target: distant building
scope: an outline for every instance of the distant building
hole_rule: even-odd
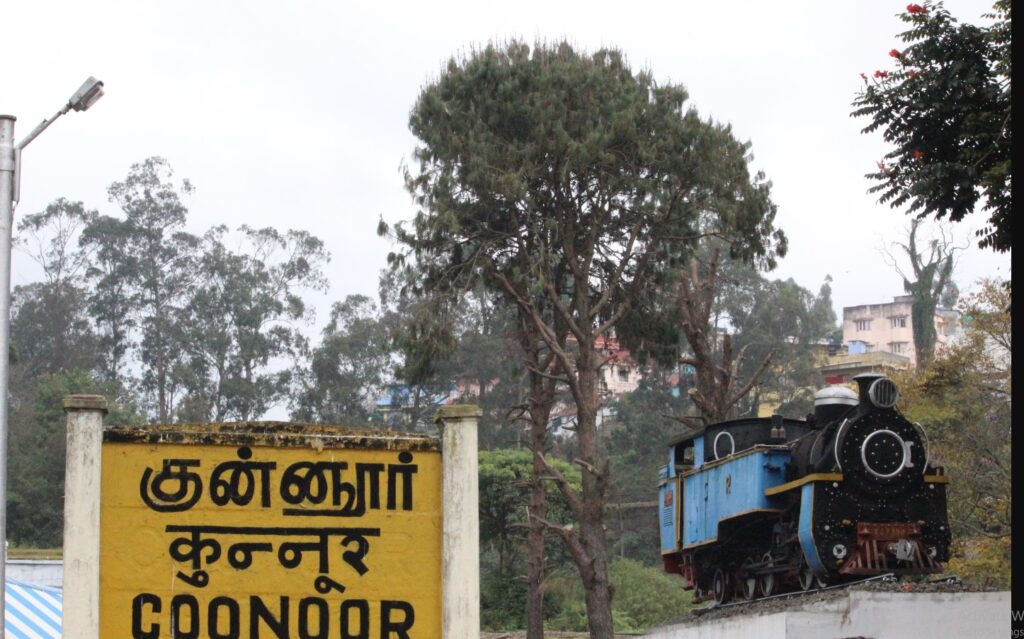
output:
[[[643,373],[632,357],[629,351],[621,346],[615,337],[604,337],[597,340],[598,353],[605,363],[599,371],[599,383],[600,391],[603,397],[617,398],[636,389],[643,377]]]
[[[386,392],[375,400],[372,415],[373,421],[382,421],[387,427],[403,429],[423,427],[430,424],[435,411],[442,406],[453,403],[457,398],[456,388],[444,393],[432,393],[421,388],[397,384],[387,387]]]
[[[907,359],[910,367],[916,366],[917,357],[911,317],[912,295],[896,296],[892,303],[870,304],[843,308],[843,340],[850,356],[881,352],[901,356]],[[940,352],[951,338],[959,331],[959,315],[956,311],[937,307],[934,318],[937,333],[936,351]]]
[[[827,363],[818,369],[827,384],[840,384],[849,383],[856,375],[867,372],[872,372],[888,374],[896,370],[904,370],[911,367],[910,358],[904,355],[882,351],[872,352],[850,353],[829,357]]]
[[[622,346],[614,336],[598,338],[596,343],[598,355],[603,363],[598,372],[599,397],[605,404],[599,407],[596,418],[596,424],[599,430],[605,422],[615,416],[610,401],[636,390],[643,378],[643,372],[627,349]],[[562,435],[569,431],[574,431],[577,422],[576,405],[570,398],[555,403],[549,419],[549,429],[553,434]]]

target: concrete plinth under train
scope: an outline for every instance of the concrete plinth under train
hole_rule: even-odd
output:
[[[653,629],[644,636],[650,639],[838,639],[846,638],[897,639],[932,637],[1011,637],[1011,598],[1009,592],[923,593],[902,593],[850,590],[826,600],[803,604],[796,603],[782,611],[775,609],[758,613],[737,611],[734,615],[709,619],[698,618],[691,622]]]

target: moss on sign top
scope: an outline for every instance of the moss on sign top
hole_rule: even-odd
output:
[[[337,425],[311,424],[271,421],[250,421],[243,422],[128,425],[107,427],[104,431],[104,442],[139,443],[171,443],[205,445],[292,447],[322,449],[344,449],[351,448],[408,451],[440,451],[439,439],[422,435],[400,432],[359,429]]]

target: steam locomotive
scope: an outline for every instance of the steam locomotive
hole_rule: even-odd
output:
[[[719,605],[737,597],[749,600],[792,590],[806,590],[877,574],[920,574],[938,572],[949,557],[950,535],[946,503],[947,475],[929,462],[927,434],[920,426],[907,420],[895,407],[900,392],[891,379],[873,372],[855,376],[859,393],[843,386],[827,386],[816,393],[814,413],[801,420],[780,417],[739,419],[710,425],[673,440],[668,447],[668,464],[660,470],[659,502],[662,558],[666,572],[683,576],[685,589],[695,589],[696,602],[713,598]]]

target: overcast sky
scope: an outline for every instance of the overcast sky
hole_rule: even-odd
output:
[[[887,150],[880,135],[861,135],[865,122],[848,116],[861,73],[893,67],[889,54],[904,26],[895,16],[907,2],[740,1],[604,2],[559,1],[374,3],[318,0],[219,2],[185,0],[137,2],[30,0],[6,3],[0,112],[17,115],[17,140],[60,107],[89,74],[104,81],[106,94],[88,113],[69,113],[32,143],[23,156],[22,198],[15,217],[40,211],[60,195],[113,215],[119,210],[107,201],[106,186],[125,177],[131,164],[155,155],[166,157],[178,175],[193,181],[190,230],[199,233],[218,223],[305,229],[323,239],[334,257],[328,269],[331,292],[316,299],[321,326],[331,302],[351,293],[373,294],[389,245],[374,233],[380,215],[392,223],[414,212],[398,169],[416,144],[407,127],[408,113],[422,87],[437,77],[448,57],[497,39],[567,40],[585,50],[611,45],[624,51],[633,69],[649,68],[660,83],[683,83],[700,113],[731,124],[738,138],[753,142],[754,164],[772,180],[778,225],[790,236],[790,251],[772,277],[791,277],[814,292],[830,274],[837,315],[843,306],[886,301],[902,293],[902,282],[877,249],[904,235],[910,219],[867,195],[867,174]],[[972,245],[961,257],[954,277],[964,290],[980,276],[1009,277],[1009,256],[976,249],[971,232],[981,224],[978,216],[954,227],[959,239]],[[947,0],[946,7],[963,21],[979,22],[992,5],[989,0]],[[29,257],[14,253],[14,284],[29,282],[38,275]]]

